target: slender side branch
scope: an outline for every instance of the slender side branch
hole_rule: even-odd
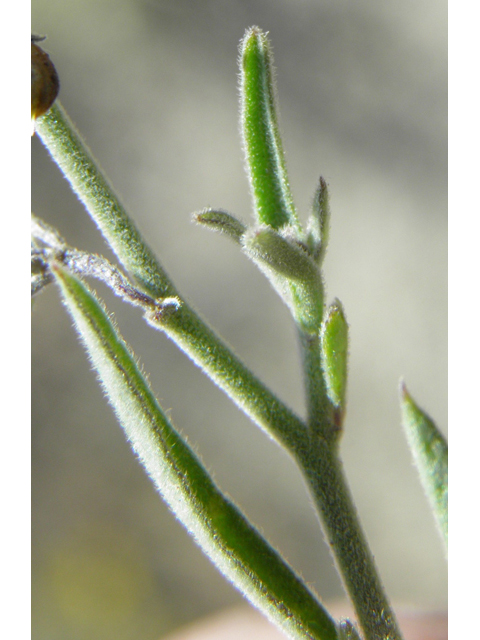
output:
[[[45,273],[45,284],[51,281],[50,265],[53,262],[61,264],[82,277],[92,277],[100,280],[105,284],[117,295],[130,304],[146,309],[153,309],[159,307],[159,301],[149,296],[132,285],[122,272],[118,268],[103,257],[70,247],[55,229],[37,217],[32,214],[32,237],[37,245],[32,248],[32,272],[35,276],[40,269]],[[163,306],[180,304],[177,298],[170,297],[161,299]]]
[[[168,314],[153,312],[146,314],[147,321],[154,327],[163,331],[201,368],[205,371],[212,380],[255,422],[271,437],[278,441],[294,454],[298,448],[303,448],[307,442],[307,434],[305,424],[289,408],[276,398],[273,394],[232,352],[213,332],[186,303],[182,303],[176,310]]]
[[[37,131],[128,272],[137,279],[156,303],[146,311],[147,320],[170,337],[258,424],[289,449],[300,465],[311,490],[329,543],[366,640],[402,640],[359,522],[338,455],[338,436],[343,416],[346,369],[346,337],[337,331],[327,335],[326,348],[333,357],[327,372],[332,378],[329,387],[325,382],[320,345],[323,311],[323,285],[314,261],[297,249],[301,246],[318,262],[323,258],[326,243],[329,213],[326,184],[320,180],[317,206],[314,210],[306,246],[291,197],[281,141],[278,130],[270,46],[265,35],[256,27],[246,32],[241,51],[242,127],[257,222],[270,228],[258,228],[252,247],[262,251],[254,256],[274,269],[275,277],[288,279],[288,299],[300,332],[308,400],[308,427],[250,372],[197,314],[179,297],[179,305],[161,306],[161,298],[178,296],[174,287],[133,224],[87,149],[59,105],[37,121]],[[142,459],[153,459],[156,449],[164,451],[177,482],[189,492],[188,509],[203,508],[208,516],[203,528],[193,527],[197,540],[215,539],[221,529],[229,540],[217,562],[228,576],[236,563],[233,548],[242,553],[242,542],[258,534],[229,506],[219,513],[221,500],[215,487],[199,470],[190,471],[191,451],[184,452],[176,434],[169,433],[164,417],[157,417],[158,404],[136,384],[129,381],[131,402],[139,401],[145,412],[145,416],[127,431]],[[287,600],[296,599],[297,586],[278,576],[271,586],[266,584],[267,568],[275,557],[262,547],[260,563],[266,572],[257,580],[254,574],[249,576],[271,603],[276,616]],[[292,608],[279,615],[299,637],[336,638],[336,632],[317,610],[315,605],[298,627]],[[223,213],[208,221],[217,226],[221,223],[232,238],[247,247],[250,236],[230,215]],[[145,448],[136,433],[144,418],[148,424],[153,415],[155,424],[152,428],[150,445]],[[73,299],[81,293],[65,273],[61,286],[65,296]],[[131,421],[120,393],[119,402],[124,422]],[[117,354],[113,359],[115,376],[124,357]],[[180,500],[170,497],[174,511],[181,512]],[[293,234],[294,238],[279,236],[277,229]],[[206,497],[202,506],[195,502],[200,494]],[[242,569],[248,574],[248,562],[241,559]],[[199,486],[192,484],[197,477],[201,480]],[[154,478],[148,462],[143,462]],[[332,417],[332,404],[338,410]],[[302,592],[301,599],[312,597]]]
[[[103,235],[127,271],[155,298],[173,296],[177,295],[174,286],[150,249],[146,244],[104,175],[89,149],[80,136],[61,105],[57,101],[46,115],[36,120],[36,130],[42,141],[101,231]]]
[[[152,297],[160,301],[167,297],[179,299],[179,313],[165,313],[162,305],[149,319],[153,325],[164,330],[191,358],[201,368],[232,398],[237,405],[271,436],[284,443],[293,453],[296,441],[302,441],[307,433],[304,423],[252,374],[248,370],[233,352],[218,338],[213,331],[180,296],[128,215],[85,144],[77,133],[67,115],[57,102],[47,114],[37,120],[37,130],[43,142],[62,171],[128,272],[145,288]]]

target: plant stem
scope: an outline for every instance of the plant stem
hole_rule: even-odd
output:
[[[281,402],[252,374],[194,311],[179,296],[175,288],[134,225],[84,143],[80,139],[63,110],[57,105],[37,122],[37,130],[45,144],[125,268],[158,302],[158,309],[147,314],[147,318],[155,327],[164,331],[259,425],[288,448],[299,463],[310,487],[329,543],[367,640],[400,640],[393,613],[385,596],[355,510],[337,454],[338,431],[331,419],[322,375],[317,331],[300,332],[306,378],[310,434],[303,421]],[[178,296],[181,305],[167,313],[162,313],[161,298]],[[306,317],[314,317],[313,325],[317,326],[321,315],[307,310]],[[302,304],[304,296],[299,295],[298,304]],[[314,309],[320,308],[318,300]]]
[[[311,435],[315,434],[330,442],[338,438],[340,430],[334,423],[334,415],[333,408],[327,396],[325,382],[321,362],[320,336],[318,332],[314,334],[306,332],[299,327],[298,331],[303,368],[307,410],[307,422]]]
[[[401,634],[384,590],[355,508],[338,454],[341,424],[337,422],[335,409],[328,399],[321,360],[320,337],[299,329],[307,403],[309,434],[309,446],[299,452],[299,463],[313,497],[315,506],[321,521],[325,536],[335,561],[346,591],[352,602],[360,625],[367,640],[401,640]]]
[[[233,352],[180,296],[122,205],[87,146],[83,141],[58,101],[47,114],[37,120],[37,131],[45,145],[126,270],[155,298],[178,297],[180,301],[179,312],[164,314],[151,314],[146,317],[155,328],[162,330],[233,399],[236,404],[272,437],[284,444],[293,454],[298,442],[305,442],[306,428],[302,420],[297,416],[248,370]]]
[[[401,634],[376,569],[374,560],[358,519],[357,513],[345,478],[341,463],[336,452],[337,447],[330,444],[320,437],[313,435],[309,448],[303,451],[300,464],[312,493],[323,527],[326,538],[334,557],[345,588],[353,604],[360,625],[366,640],[401,640]]]
[[[307,440],[306,425],[264,385],[233,353],[214,333],[212,329],[203,321],[198,316],[187,303],[183,301],[178,309],[165,315],[152,313],[146,315],[148,321],[156,328],[165,332],[241,409],[271,437],[278,441],[294,454],[298,447],[305,447]]]
[[[36,130],[42,141],[82,202],[105,238],[127,271],[155,298],[176,296],[176,291],[171,281],[144,240],[109,183],[90,150],[82,139],[58,100],[46,115],[36,120]]]

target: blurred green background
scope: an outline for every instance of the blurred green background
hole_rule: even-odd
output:
[[[304,407],[295,335],[288,313],[260,273],[230,241],[191,224],[191,213],[206,206],[222,207],[248,221],[250,202],[238,129],[237,46],[246,28],[254,24],[270,32],[275,54],[282,128],[293,193],[304,221],[320,173],[330,184],[332,213],[331,241],[324,268],[328,299],[341,298],[351,327],[349,403],[342,448],[347,475],[387,590],[394,600],[440,609],[446,605],[446,568],[442,549],[400,427],[397,389],[402,374],[412,394],[446,432],[447,401],[446,294],[447,219],[446,214],[446,3],[423,0],[413,2],[333,0],[203,0],[33,0],[32,32],[49,36],[44,46],[56,65],[61,81],[60,98],[178,287],[256,373],[302,416]],[[211,566],[162,502],[131,451],[104,398],[53,287],[40,296],[33,308],[33,640],[152,640],[197,617],[240,601],[240,596]],[[300,476],[290,459],[251,424],[167,338],[145,326],[139,311],[121,304],[102,285],[97,287],[144,366],[157,396],[223,487],[325,600],[343,594]],[[32,143],[32,211],[58,228],[73,246],[110,255],[96,229],[36,137]]]

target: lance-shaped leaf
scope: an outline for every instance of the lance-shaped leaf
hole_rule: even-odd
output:
[[[231,238],[235,243],[241,243],[242,236],[246,233],[247,229],[245,224],[227,212],[219,209],[207,208],[199,212],[193,214],[194,221],[203,226],[208,227]]]
[[[337,298],[329,307],[322,327],[321,338],[322,364],[326,386],[327,394],[336,411],[338,426],[341,426],[345,404],[347,380],[348,340],[348,327],[341,302]]]
[[[400,392],[401,396],[402,422],[415,463],[419,472],[421,481],[431,505],[446,547],[448,546],[448,447],[447,442],[430,417],[415,403],[402,381]]]
[[[245,234],[242,239],[244,251],[259,267],[265,274],[284,301],[291,310],[296,321],[303,330],[311,334],[318,332],[321,323],[323,312],[323,285],[320,273],[316,265],[305,250],[294,241],[286,238],[270,227],[266,226],[258,229],[253,229]]]
[[[307,227],[307,244],[312,255],[317,262],[321,264],[325,256],[327,246],[329,237],[330,215],[329,195],[327,184],[323,177],[320,177],[318,186],[313,199],[312,205]]]
[[[241,101],[241,123],[248,176],[253,197],[256,220],[257,224],[265,224],[277,229],[287,224],[300,228],[290,189],[282,144],[279,132],[271,46],[266,35],[257,27],[251,27],[246,33],[241,45],[240,61],[241,67],[240,85]]]
[[[246,519],[235,505],[220,492],[198,458],[175,429],[158,403],[127,346],[97,300],[79,280],[58,266],[54,266],[53,271],[61,290],[65,304],[73,319],[108,398],[133,448],[156,486],[174,513],[188,530],[205,553],[247,598],[292,638],[304,639],[333,640],[337,638],[336,625],[325,609],[281,557]]]

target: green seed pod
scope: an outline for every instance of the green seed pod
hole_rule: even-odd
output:
[[[321,340],[322,364],[328,397],[337,411],[335,421],[341,425],[345,408],[346,387],[347,379],[348,339],[348,326],[340,300],[335,299],[327,311],[321,330]]]

